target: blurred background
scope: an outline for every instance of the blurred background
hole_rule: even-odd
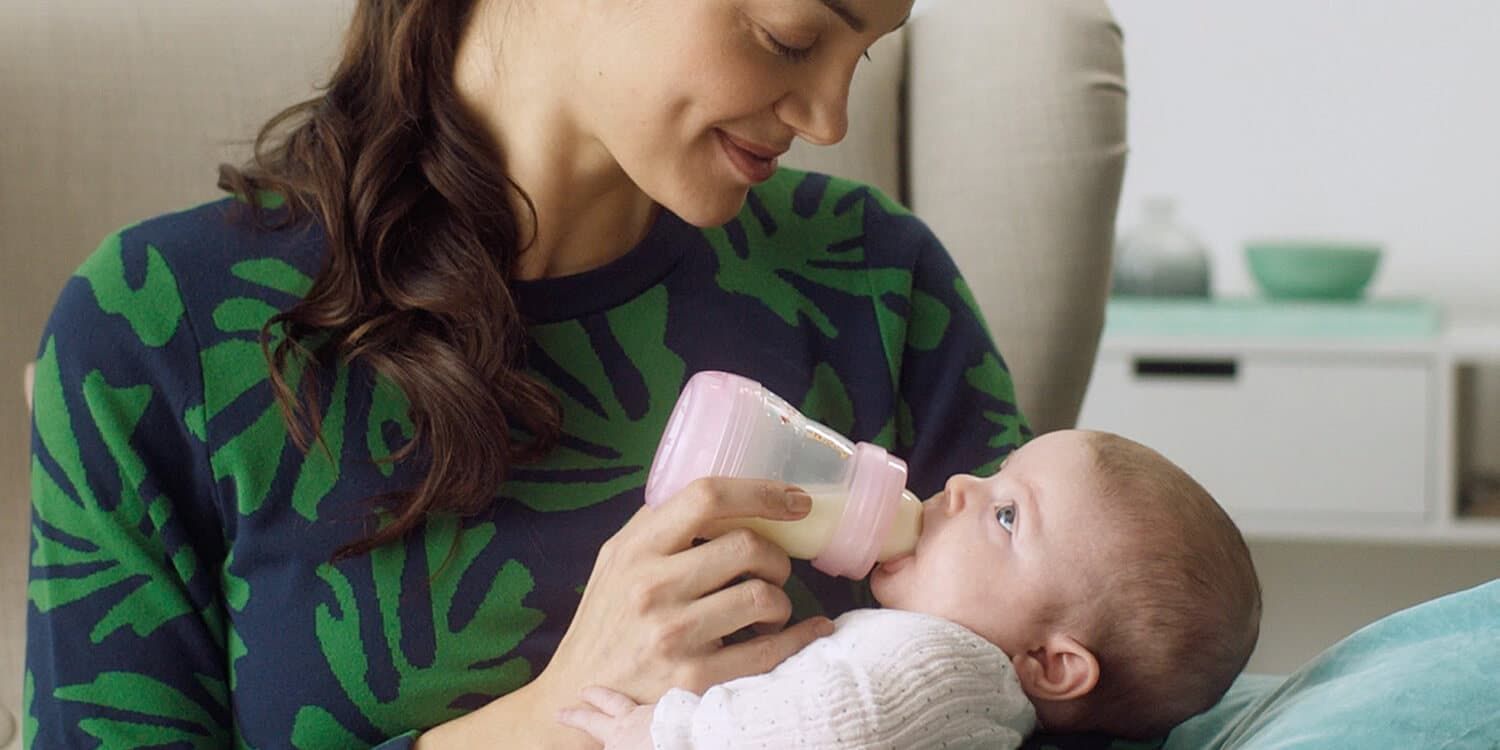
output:
[[[1491,80],[1499,67],[1500,5],[1487,0],[1271,1],[1202,3],[1191,0],[1110,0],[1125,35],[1131,152],[1120,209],[1114,299],[1082,422],[1141,436],[1194,471],[1248,531],[1266,594],[1266,616],[1252,670],[1284,672],[1365,622],[1410,604],[1500,576],[1500,528],[1495,525],[1500,469],[1500,137],[1500,89]],[[1245,249],[1254,243],[1325,256],[1305,268],[1295,253],[1264,270],[1275,288],[1268,290],[1252,273]],[[1367,286],[1357,286],[1371,250],[1378,256]]]
[[[1500,57],[1492,32],[1500,26],[1500,5],[1484,0],[1383,0],[1377,4],[1346,0],[1195,3],[1190,0],[1110,0],[1125,36],[1130,95],[1131,156],[1120,213],[1121,228],[1139,223],[1145,198],[1159,194],[1177,199],[1181,218],[1195,228],[1214,256],[1215,293],[1243,296],[1258,292],[1239,253],[1245,241],[1278,235],[1368,239],[1382,243],[1387,251],[1370,291],[1373,297],[1418,296],[1462,306],[1495,307],[1500,304],[1500,95],[1493,79]]]

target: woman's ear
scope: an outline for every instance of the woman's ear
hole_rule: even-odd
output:
[[[1100,674],[1099,662],[1089,649],[1070,636],[1053,634],[1041,645],[1013,657],[1013,665],[1025,692],[1035,700],[1058,701],[1070,700],[1088,694],[1097,684]]]

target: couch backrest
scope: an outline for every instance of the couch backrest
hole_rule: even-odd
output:
[[[1126,99],[1122,37],[1104,0],[935,0],[908,28],[909,83],[907,89],[908,202],[950,249],[969,282],[1016,381],[1020,405],[1038,433],[1075,425],[1096,354],[1107,292],[1116,213],[1126,160]]]

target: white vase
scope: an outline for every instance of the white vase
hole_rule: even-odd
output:
[[[1175,202],[1171,198],[1153,197],[1145,200],[1142,221],[1119,236],[1115,248],[1113,267],[1112,294],[1122,296],[1182,297],[1208,297],[1211,289],[1210,269],[1207,248],[1199,238],[1177,222]]]

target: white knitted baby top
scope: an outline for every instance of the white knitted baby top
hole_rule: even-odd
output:
[[[836,632],[809,645],[769,673],[737,679],[709,689],[701,698],[684,690],[672,690],[656,705],[651,730],[656,750],[725,750],[741,748],[816,748],[828,750],[922,750],[942,748],[1016,749],[1034,728],[1037,720],[1007,657],[999,648],[962,626],[940,618],[905,611],[868,609],[849,612],[835,620]]]

